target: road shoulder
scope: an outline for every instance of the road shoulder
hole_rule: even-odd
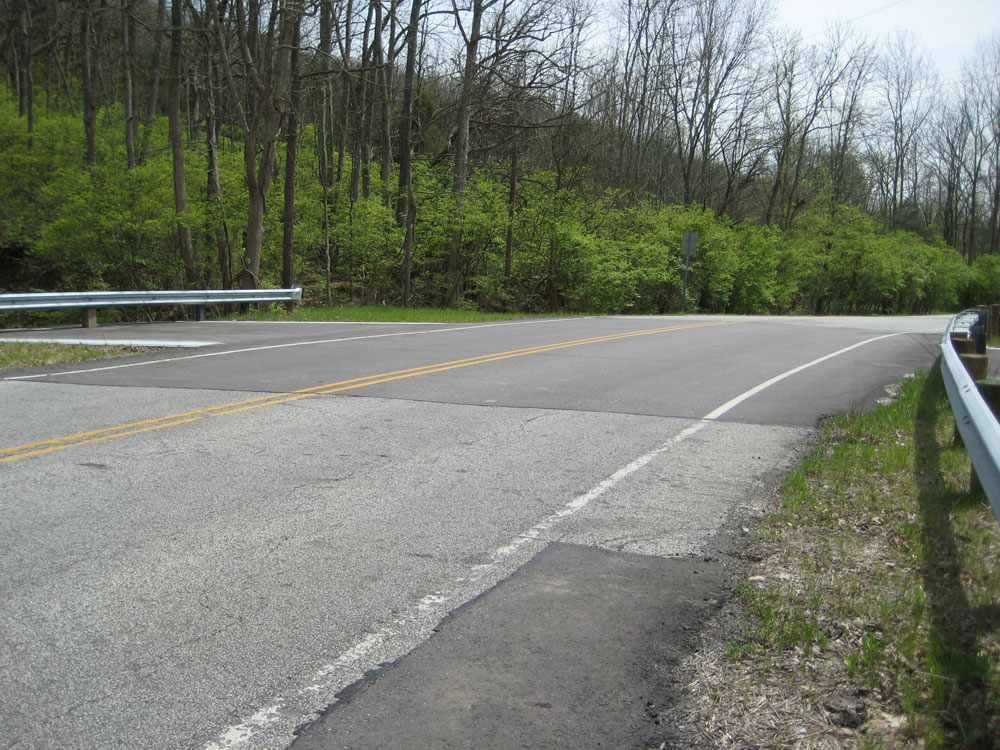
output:
[[[677,669],[682,659],[696,647],[700,629],[728,596],[726,564],[711,556],[662,558],[554,543],[510,577],[451,615],[430,639],[396,663],[384,666],[341,693],[339,701],[316,722],[302,730],[292,747],[298,750],[325,748],[370,748],[659,747],[668,731],[660,717],[679,701],[685,687]]]

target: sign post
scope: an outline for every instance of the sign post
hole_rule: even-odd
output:
[[[688,277],[691,257],[696,253],[698,234],[689,232],[682,235],[682,248],[686,258],[685,263],[684,283],[682,301],[682,312],[686,312],[686,302],[688,283]]]

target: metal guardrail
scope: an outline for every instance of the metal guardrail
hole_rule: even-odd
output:
[[[169,291],[113,291],[0,294],[0,313],[13,311],[75,308],[84,310],[83,327],[96,327],[96,310],[100,308],[133,306],[178,305],[194,306],[196,320],[204,321],[204,306],[211,304],[301,301],[302,290],[299,286],[288,289],[179,290]]]
[[[968,331],[971,337],[978,335],[980,326],[985,327],[980,311],[966,311],[954,317],[946,329],[941,345],[942,353],[942,373],[959,432],[972,461],[975,471],[996,515],[1000,520],[1000,425],[961,360],[952,342],[952,332]]]

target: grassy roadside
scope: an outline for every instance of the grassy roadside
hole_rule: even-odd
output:
[[[249,313],[225,318],[231,320],[286,321],[320,322],[325,321],[372,322],[400,322],[461,323],[499,321],[533,316],[521,314],[487,313],[454,309],[408,308],[388,306],[297,307],[293,313],[287,313],[281,305],[273,305]],[[0,342],[0,371],[146,353],[158,350],[139,347],[71,345]]]
[[[577,314],[554,313],[542,316],[523,313],[485,313],[473,310],[408,307],[381,305],[370,306],[342,305],[323,307],[298,305],[293,312],[288,313],[282,304],[273,303],[260,305],[246,313],[220,313],[221,307],[210,306],[207,311],[211,320],[242,320],[308,322],[341,321],[350,322],[425,322],[456,323],[483,322],[536,317],[578,317]],[[61,311],[33,311],[29,317],[15,318],[11,313],[5,318],[0,315],[0,326],[42,326],[75,325],[79,323],[79,310]],[[98,310],[99,324],[112,324],[120,320],[114,307]],[[191,308],[185,308],[185,314],[193,314]]]
[[[869,414],[848,414],[830,420],[806,459],[784,482],[778,510],[761,522],[746,553],[750,562],[747,576],[736,586],[743,630],[718,639],[694,663],[693,718],[713,747],[879,748],[924,747],[1000,748],[1000,525],[983,497],[968,493],[969,462],[963,448],[951,445],[954,424],[939,370],[904,382],[898,400]]]
[[[538,317],[521,313],[486,313],[470,310],[388,306],[354,306],[348,305],[328,307],[311,307],[299,306],[291,313],[286,312],[283,307],[275,305],[245,314],[224,317],[228,320],[288,321],[316,322],[323,321],[373,322],[408,322],[449,323],[482,322]],[[567,317],[559,314],[543,317]]]
[[[0,342],[0,371],[76,362],[97,359],[102,359],[153,352],[159,349],[129,346],[102,346],[9,342]]]

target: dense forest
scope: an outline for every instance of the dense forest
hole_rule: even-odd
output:
[[[687,306],[711,312],[921,313],[1000,298],[1000,35],[974,43],[958,82],[943,84],[911,37],[869,39],[848,25],[807,40],[779,27],[767,0],[170,0],[0,0],[0,172],[0,291],[304,285],[310,301],[443,305],[522,311],[668,312],[681,309],[684,231],[699,233]]]

